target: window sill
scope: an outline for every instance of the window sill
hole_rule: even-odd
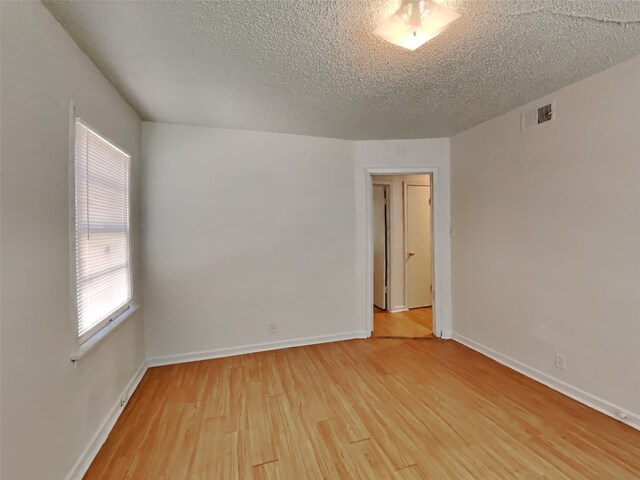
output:
[[[121,324],[137,311],[140,305],[131,305],[127,310],[107,324],[106,326],[97,332],[93,336],[80,346],[72,353],[70,358],[72,362],[76,362],[97,345],[107,336]]]

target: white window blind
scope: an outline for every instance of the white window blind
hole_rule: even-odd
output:
[[[92,130],[78,119],[75,130],[75,285],[79,344],[84,342],[130,306],[132,293],[130,257],[129,208],[129,172],[130,156]]]

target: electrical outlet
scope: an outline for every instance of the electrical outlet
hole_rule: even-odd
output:
[[[565,355],[556,352],[555,357],[555,364],[556,368],[563,370],[566,370],[566,359]]]
[[[268,330],[269,334],[275,334],[277,331],[277,327],[276,323],[272,323],[268,325]]]

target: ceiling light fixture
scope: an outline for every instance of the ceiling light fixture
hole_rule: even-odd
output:
[[[416,49],[445,30],[448,25],[458,19],[460,15],[455,11],[431,0],[403,0],[399,9],[375,29],[373,33],[389,42],[410,50]]]

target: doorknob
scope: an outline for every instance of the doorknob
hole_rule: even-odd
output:
[[[415,252],[411,251],[410,251],[406,254],[410,257],[415,255]]]

